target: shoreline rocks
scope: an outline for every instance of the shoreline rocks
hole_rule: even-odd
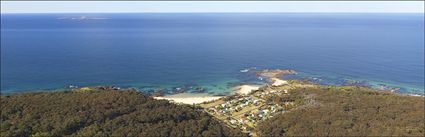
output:
[[[274,70],[264,69],[266,70],[261,70],[256,72],[256,76],[257,75],[261,77],[268,78],[278,78],[284,75],[298,74],[297,73],[295,70],[282,70],[278,69]]]

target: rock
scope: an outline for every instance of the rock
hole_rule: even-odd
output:
[[[186,92],[186,89],[179,87],[176,88],[175,87],[173,91],[172,89],[172,94],[177,94]]]
[[[297,72],[293,70],[282,70],[278,69],[274,70],[270,70],[266,69],[267,70],[261,70],[256,72],[257,75],[261,77],[270,78],[278,78],[283,75],[296,74],[297,74]]]
[[[192,92],[193,93],[205,93],[206,91],[204,88],[199,86],[200,87],[196,87]]]
[[[154,92],[152,95],[152,96],[157,97],[164,96],[166,93],[164,89],[160,89],[155,91]]]

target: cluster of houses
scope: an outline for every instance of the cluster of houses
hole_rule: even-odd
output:
[[[240,127],[245,130],[246,130],[247,127],[251,127],[252,128],[256,126],[259,121],[265,120],[269,118],[274,117],[272,116],[278,112],[282,112],[283,110],[283,108],[277,105],[264,105],[266,106],[261,106],[261,107],[253,111],[246,113],[242,116],[240,117],[236,120],[233,119],[229,121],[229,123],[238,127]]]
[[[273,117],[272,113],[273,114],[274,114],[279,111],[280,111],[284,110],[279,105],[273,104],[275,105],[266,105],[261,108],[256,112],[253,112],[248,119],[252,119],[250,120],[257,118],[257,120],[264,120],[268,118]]]
[[[273,90],[266,92],[258,92],[252,95],[255,97],[261,98],[265,98],[270,95],[277,95],[284,94],[288,94],[288,90],[284,89],[286,90]]]
[[[239,112],[240,111],[244,108],[248,106],[253,106],[251,105],[258,106],[265,102],[264,101],[259,99],[252,99],[254,98],[247,96],[249,97],[245,97],[231,100],[224,103],[211,108],[207,109],[208,112],[220,115],[224,114],[228,114],[229,115],[235,112]]]
[[[206,111],[210,113],[219,117],[223,118],[224,122],[229,124],[230,126],[239,128],[244,131],[248,131],[252,129],[256,126],[258,122],[269,118],[279,112],[283,112],[285,108],[277,104],[271,103],[267,103],[266,100],[267,97],[276,95],[281,94],[288,94],[288,90],[270,90],[268,91],[264,91],[254,92],[253,94],[240,96],[234,99],[230,100],[218,105],[206,109]]]

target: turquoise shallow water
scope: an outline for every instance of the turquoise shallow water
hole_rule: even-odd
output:
[[[48,89],[58,89],[71,84],[82,86],[105,85],[115,85],[125,87],[134,87],[146,92],[162,89],[169,91],[184,87],[191,88],[201,87],[209,94],[230,94],[230,87],[243,83],[261,83],[254,74],[240,73],[241,69],[252,67],[259,69],[293,69],[299,71],[299,75],[286,77],[290,79],[302,79],[308,77],[319,79],[321,84],[342,84],[348,80],[354,80],[373,85],[377,88],[382,84],[401,88],[401,93],[424,94],[424,14],[273,14],[206,14],[165,14],[1,14],[1,93],[10,93]],[[80,20],[56,19],[62,17],[78,17],[80,16],[108,18],[106,19]]]

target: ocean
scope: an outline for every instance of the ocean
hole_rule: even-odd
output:
[[[209,94],[231,94],[231,87],[243,83],[264,83],[250,71],[243,74],[240,70],[249,68],[262,69],[292,69],[298,71],[297,75],[284,77],[284,79],[312,79],[320,84],[341,85],[349,80],[368,84],[380,89],[383,85],[402,89],[397,93],[406,94],[424,94],[424,14],[406,13],[381,13],[377,14],[367,13],[228,13],[100,13],[85,14],[75,13],[73,14],[1,14],[1,94],[61,89],[68,85],[88,86],[107,85],[136,88],[144,92],[152,92],[159,89],[170,91],[180,87],[202,87]]]

